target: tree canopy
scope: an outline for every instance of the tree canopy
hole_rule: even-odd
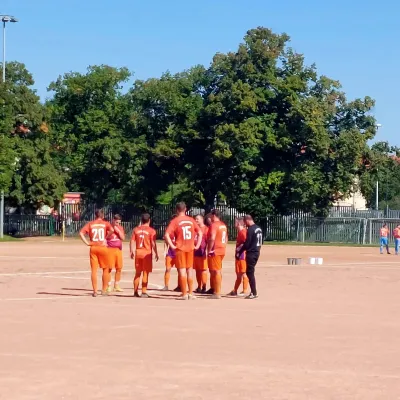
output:
[[[373,165],[383,152],[368,146],[368,141],[375,136],[376,124],[372,113],[375,102],[369,97],[349,101],[339,82],[318,73],[315,65],[305,65],[304,56],[289,47],[289,37],[261,27],[249,30],[236,51],[225,54],[217,53],[208,67],[198,66],[177,74],[165,73],[159,78],[136,80],[130,88],[131,73],[125,68],[116,68],[105,65],[89,67],[86,73],[69,72],[50,84],[51,99],[43,106],[32,89],[33,79],[22,64],[12,63],[7,65],[9,81],[2,85],[0,99],[3,105],[1,124],[2,140],[10,151],[0,150],[0,185],[8,190],[10,201],[16,204],[46,202],[54,203],[65,189],[84,192],[87,198],[100,204],[106,202],[122,202],[142,206],[152,206],[158,201],[170,201],[178,196],[193,205],[211,207],[217,199],[225,199],[232,207],[259,215],[271,213],[290,213],[294,208],[323,216],[335,200],[348,196],[358,176],[366,197],[371,195],[374,168],[366,168],[363,160],[370,158]],[[14,116],[22,116],[29,121],[32,133],[25,138],[11,134],[18,124]]]

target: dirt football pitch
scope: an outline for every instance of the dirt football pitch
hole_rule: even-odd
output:
[[[256,269],[259,298],[255,300],[225,297],[221,300],[210,300],[204,296],[192,301],[177,301],[178,293],[158,291],[163,285],[164,259],[157,262],[150,277],[151,299],[132,298],[133,265],[128,256],[128,245],[124,249],[123,293],[106,297],[91,298],[88,250],[80,241],[71,239],[64,242],[39,238],[20,242],[0,243],[0,344],[0,399],[14,400],[113,399],[191,400],[202,399],[222,400],[249,399],[339,400],[400,399],[400,258],[393,255],[380,255],[378,248],[263,246],[261,259]],[[227,293],[234,287],[233,247],[230,245],[223,269],[223,292]],[[287,266],[286,257],[302,257],[303,265]],[[308,265],[309,256],[323,257],[324,265]],[[172,272],[170,287],[176,287],[176,271]]]

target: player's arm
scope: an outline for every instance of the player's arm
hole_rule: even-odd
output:
[[[176,249],[176,247],[173,243],[169,232],[168,233],[168,229],[167,232],[165,234],[164,239],[167,244],[169,247],[170,248],[174,250]]]
[[[239,256],[245,251],[249,249],[251,244],[252,238],[253,234],[254,236],[254,232],[251,228],[251,230],[248,230],[247,233],[246,239],[242,246],[238,251],[238,256]]]
[[[202,241],[203,237],[203,233],[201,229],[196,225],[195,224],[195,228],[194,228],[197,235],[197,242],[195,244],[195,250],[198,250],[200,248]]]
[[[168,244],[165,242],[165,239],[164,242],[164,259],[167,255],[169,248]]]
[[[159,260],[158,251],[156,240],[156,236],[154,235],[152,238],[152,243],[153,251],[155,255],[155,260],[157,261]]]
[[[116,226],[114,228],[114,232],[116,233],[120,240],[124,241],[125,239],[125,233],[122,227]]]
[[[133,230],[129,246],[131,259],[134,259],[134,255],[135,241],[135,235]]]
[[[216,233],[217,233],[216,229],[211,228],[210,235],[209,233],[208,246],[208,252],[209,256],[213,251],[212,250],[214,247],[215,242],[216,238]]]
[[[88,225],[85,225],[81,230],[79,234],[81,239],[85,244],[86,246],[90,246],[90,243],[87,241],[86,236],[88,234],[89,230]]]

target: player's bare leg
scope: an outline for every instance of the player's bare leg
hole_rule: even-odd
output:
[[[202,280],[203,271],[199,270],[196,270],[196,276],[197,286],[196,293],[201,293],[203,284],[203,278]]]
[[[122,269],[118,268],[120,269],[116,269],[114,283],[114,291],[117,292],[123,292],[122,288],[120,286],[121,277],[122,273]]]
[[[164,288],[162,290],[164,291],[168,291],[169,284],[171,272],[171,268],[166,267],[166,269],[164,275]]]
[[[139,288],[140,280],[141,276],[141,272],[137,271],[135,272],[134,281],[134,297],[140,297],[138,290]]]

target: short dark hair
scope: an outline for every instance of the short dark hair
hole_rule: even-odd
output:
[[[201,214],[197,214],[193,217],[195,218],[199,217],[203,218],[203,221],[205,217]]]
[[[103,219],[104,217],[104,213],[103,209],[96,209],[95,212],[95,216],[96,218],[100,218]]]
[[[211,211],[211,215],[213,215],[217,217],[217,218],[221,218],[221,213],[218,209],[214,209]]]
[[[245,223],[244,218],[245,217],[237,217],[235,218],[236,222],[243,224]]]
[[[176,206],[176,210],[178,213],[186,211],[187,207],[185,202],[178,202]]]
[[[150,214],[146,213],[143,213],[141,216],[141,223],[144,224],[148,223],[150,220]]]
[[[206,214],[204,217],[204,222],[206,226],[210,226],[211,222],[211,214]]]
[[[243,219],[245,221],[253,221],[253,217],[249,214],[248,214],[244,216]]]
[[[115,219],[113,220],[122,220],[122,218],[120,214],[115,214],[113,218]]]

